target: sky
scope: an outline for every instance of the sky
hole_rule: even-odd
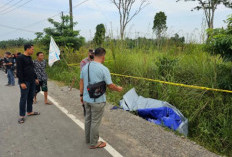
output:
[[[50,17],[52,17],[59,22],[61,10],[65,14],[69,14],[69,0],[0,0],[0,41],[2,40],[15,39],[20,37],[28,39],[33,39],[36,37],[34,32],[42,32],[44,28],[53,26],[46,20]],[[131,38],[142,37],[154,37],[154,34],[152,33],[153,21],[155,14],[163,10],[167,16],[167,24],[168,28],[166,36],[172,36],[176,33],[186,37],[186,40],[193,40],[200,41],[203,33],[206,28],[203,11],[191,11],[197,4],[197,2],[187,2],[181,1],[177,3],[176,0],[150,0],[150,4],[146,8],[129,23],[126,32],[126,36]],[[78,22],[74,29],[76,30],[80,30],[80,35],[86,38],[86,40],[91,40],[94,36],[97,24],[103,23],[106,27],[108,35],[111,31],[115,38],[119,37],[119,17],[118,10],[110,0],[73,0],[73,11],[74,21]],[[228,15],[232,14],[232,10],[220,5],[216,11],[214,27],[225,27],[226,25],[223,21],[227,19]],[[134,11],[138,6],[140,0],[137,1],[132,10]]]

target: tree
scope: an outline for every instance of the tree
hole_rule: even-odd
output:
[[[25,44],[29,43],[33,43],[33,41],[31,40],[20,38],[16,39],[14,39],[2,41],[0,41],[0,48],[3,49],[7,49],[13,47],[20,47],[24,45]]]
[[[75,50],[78,50],[84,43],[85,39],[79,35],[80,33],[80,31],[71,29],[70,17],[68,16],[61,16],[61,22],[58,22],[50,18],[48,20],[53,26],[54,27],[49,27],[44,29],[44,33],[39,32],[35,33],[37,35],[37,39],[36,37],[35,41],[40,44],[45,45],[45,48],[48,49],[50,41],[50,37],[51,35],[59,46],[60,46],[72,48]],[[78,22],[73,22],[74,27],[77,23]]]
[[[170,39],[170,41],[178,47],[183,47],[185,42],[185,37],[181,37],[176,33],[173,38],[172,36]]]
[[[133,12],[135,13],[130,13],[132,12],[132,8],[137,1],[135,0],[109,0],[117,7],[120,17],[120,36],[123,41],[124,37],[124,36],[126,28],[129,22],[137,15],[149,4],[149,0],[140,0],[139,7]]]
[[[162,35],[162,33],[164,33],[167,29],[166,23],[167,17],[164,12],[159,12],[158,14],[157,12],[154,18],[153,25],[153,30],[156,34],[158,40],[160,40]]]
[[[232,61],[232,25],[232,15],[230,15],[226,22],[227,24],[227,28],[208,29],[208,31],[209,37],[207,41],[206,48],[210,53],[216,54],[220,54],[223,59],[229,61],[227,60]]]
[[[105,39],[105,35],[106,31],[105,26],[103,24],[99,24],[98,26],[97,24],[96,31],[94,38],[94,41],[97,46],[101,46]]]
[[[198,5],[194,8],[193,7],[192,11],[195,10],[203,10],[204,12],[205,17],[207,22],[208,28],[212,28],[213,30],[214,26],[214,22],[215,10],[216,10],[218,5],[222,4],[227,7],[230,8],[232,8],[232,4],[231,0],[183,0],[186,1],[198,1]],[[177,2],[180,1],[182,0],[177,0]]]

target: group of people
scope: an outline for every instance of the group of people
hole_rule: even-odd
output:
[[[35,55],[37,55],[37,59],[33,61],[31,57],[31,56],[34,52],[34,48],[32,44],[27,44],[25,45],[24,46],[24,53],[19,53],[15,56],[8,52],[5,53],[5,57],[3,63],[7,70],[8,82],[9,83],[5,85],[7,86],[15,86],[14,70],[15,72],[16,70],[16,75],[18,79],[18,83],[20,88],[21,95],[19,105],[19,112],[20,118],[18,119],[18,123],[21,124],[25,122],[26,111],[28,116],[38,115],[41,113],[37,112],[33,112],[33,102],[35,105],[37,101],[36,99],[37,93],[39,93],[41,89],[44,91],[44,98],[45,104],[51,105],[47,98],[48,94],[47,81],[47,75],[45,71],[46,65],[46,61],[44,60],[44,56],[43,52],[39,52]]]
[[[80,78],[80,100],[82,103],[86,112],[85,117],[85,136],[86,142],[89,146],[90,149],[103,148],[107,145],[104,141],[99,141],[99,126],[100,126],[104,111],[104,108],[106,104],[106,97],[105,92],[107,87],[111,90],[121,92],[123,88],[114,84],[113,84],[110,73],[109,69],[103,65],[105,60],[106,50],[100,47],[95,50],[89,50],[88,57],[82,60],[80,64],[81,71]],[[46,62],[44,59],[44,53],[40,52],[37,53],[37,58],[34,62],[31,56],[34,52],[34,46],[31,44],[25,44],[24,47],[24,52],[17,57],[16,62],[17,75],[21,94],[19,105],[19,117],[18,123],[21,124],[25,122],[25,116],[31,116],[40,115],[40,113],[33,111],[33,98],[36,104],[36,95],[40,90],[44,91],[45,100],[45,104],[50,104],[47,99],[48,92],[47,81],[47,76],[45,70],[46,66]],[[11,65],[11,61],[6,65]]]
[[[21,54],[20,52],[15,55],[16,54],[12,54],[9,52],[5,52],[5,54],[4,58],[0,59],[1,68],[4,69],[4,70],[7,75],[8,79],[8,84],[7,82],[6,86],[15,86],[15,79],[16,63],[16,58]]]

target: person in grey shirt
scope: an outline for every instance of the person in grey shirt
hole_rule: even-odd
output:
[[[102,118],[104,112],[104,108],[106,104],[106,95],[104,94],[98,98],[94,99],[90,97],[87,89],[88,83],[88,66],[89,68],[89,76],[91,81],[89,82],[92,84],[104,81],[109,89],[120,92],[124,89],[123,88],[115,85],[112,82],[110,73],[107,67],[106,67],[102,64],[105,60],[105,56],[106,52],[104,48],[97,48],[95,51],[94,57],[94,61],[93,61],[89,63],[82,69],[80,77],[80,99],[82,103],[84,103],[86,111],[85,120],[85,133],[86,143],[90,145],[89,149],[101,148],[105,147],[106,143],[101,141],[97,141],[99,140],[99,128]]]

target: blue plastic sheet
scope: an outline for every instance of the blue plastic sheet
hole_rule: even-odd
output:
[[[172,108],[164,107],[159,107],[161,108],[157,108],[141,109],[137,110],[140,117],[141,117],[149,121],[150,122],[154,123],[158,125],[162,125],[167,127],[176,131],[180,125],[182,121],[181,122],[181,117],[177,114],[176,113]]]

